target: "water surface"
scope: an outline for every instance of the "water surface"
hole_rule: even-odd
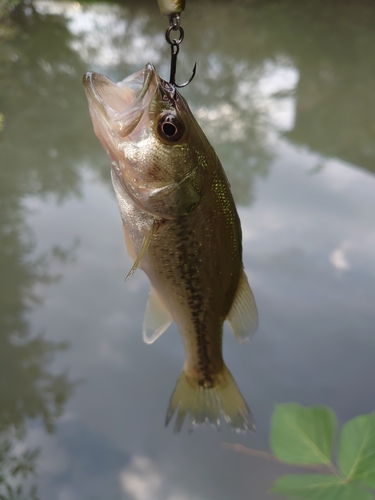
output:
[[[94,135],[81,82],[85,70],[97,70],[118,81],[151,61],[165,79],[169,73],[169,50],[163,36],[167,21],[160,16],[155,1],[115,4],[39,1],[19,7],[13,12],[1,50],[0,89],[0,232],[0,344],[0,426],[1,466],[9,475],[13,457],[35,467],[38,476],[20,482],[36,483],[40,500],[187,500],[268,499],[270,486],[287,468],[224,450],[222,442],[242,443],[248,447],[267,450],[269,423],[274,403],[292,401],[304,404],[327,404],[336,411],[341,422],[374,409],[375,297],[375,136],[375,13],[369,2],[206,2],[190,2],[182,20],[186,35],[179,60],[178,80],[186,80],[195,61],[199,64],[196,79],[183,93],[220,157],[232,185],[243,227],[245,266],[257,301],[261,328],[251,342],[241,347],[225,327],[224,356],[255,416],[258,434],[236,435],[223,426],[219,433],[207,427],[177,435],[163,425],[168,400],[183,363],[183,346],[174,325],[152,347],[142,343],[141,328],[149,285],[141,271],[123,283],[131,264],[123,247],[121,223],[110,181],[109,161]],[[39,457],[30,453],[39,447]]]

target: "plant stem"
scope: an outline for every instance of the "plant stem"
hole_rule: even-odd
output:
[[[302,467],[313,469],[322,472],[326,473],[330,472],[334,475],[341,476],[341,475],[337,468],[330,462],[325,465],[295,464],[288,463],[280,459],[271,453],[266,452],[249,448],[248,448],[240,444],[225,443],[225,442],[221,445],[226,449],[230,449],[237,452],[243,453],[243,454],[277,462],[286,465]]]

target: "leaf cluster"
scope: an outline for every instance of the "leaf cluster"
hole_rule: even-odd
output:
[[[272,418],[270,440],[271,447],[275,456],[280,460],[289,464],[307,466],[318,470],[323,473],[295,474],[285,475],[277,480],[270,491],[294,498],[316,500],[370,500],[375,498],[369,489],[375,489],[375,414],[360,415],[347,422],[343,427],[337,440],[337,418],[333,410],[328,407],[322,406],[305,407],[295,403],[277,404]],[[337,445],[336,464],[333,458],[336,441]]]

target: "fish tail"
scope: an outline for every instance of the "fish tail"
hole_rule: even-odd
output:
[[[255,428],[251,412],[239,390],[233,377],[225,365],[223,371],[216,377],[211,387],[205,387],[201,385],[196,381],[191,379],[184,370],[177,381],[175,389],[170,399],[166,417],[166,426],[176,412],[176,418],[174,426],[174,432],[180,431],[186,417],[188,417],[190,431],[196,426],[203,423],[209,423],[218,428],[220,425],[220,415],[222,414],[225,420],[234,431],[239,432],[246,432]]]

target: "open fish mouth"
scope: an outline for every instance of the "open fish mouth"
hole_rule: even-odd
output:
[[[138,124],[141,118],[143,113],[148,107],[158,85],[158,77],[155,69],[153,65],[148,62],[143,69],[131,75],[120,82],[115,83],[108,78],[98,73],[92,72],[87,72],[83,78],[83,82],[86,94],[88,99],[90,111],[94,124],[98,120],[105,120],[112,128],[115,127],[118,133],[123,137],[130,134]]]

